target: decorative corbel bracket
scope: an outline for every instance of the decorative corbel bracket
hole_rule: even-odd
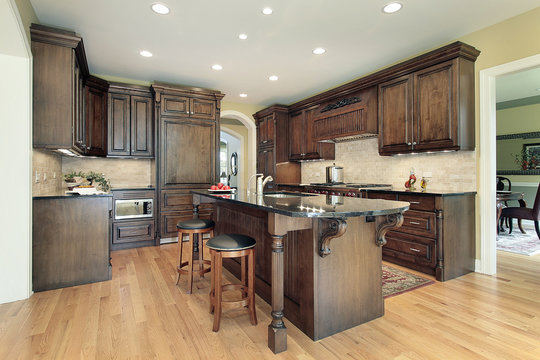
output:
[[[329,247],[330,241],[334,238],[342,236],[345,232],[347,228],[347,224],[345,219],[333,218],[319,218],[319,254],[322,258],[328,255],[332,252]]]
[[[403,224],[404,218],[402,213],[397,213],[393,214],[390,214],[383,218],[382,215],[380,218],[385,219],[379,223],[377,227],[376,238],[376,244],[383,247],[387,242],[385,236],[387,232],[393,229],[398,228]]]

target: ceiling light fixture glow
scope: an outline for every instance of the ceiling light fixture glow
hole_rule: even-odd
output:
[[[163,15],[169,14],[170,10],[165,4],[159,3],[156,3],[152,4],[151,8],[154,12],[158,14]]]
[[[139,54],[144,57],[152,57],[153,55],[152,53],[146,50],[141,50]]]
[[[323,48],[318,47],[313,50],[313,54],[320,55],[325,53],[327,51]]]
[[[246,93],[243,93],[239,94],[240,97],[245,98],[248,96]]]
[[[239,39],[244,40],[246,40],[248,38],[247,34],[241,33],[243,34],[240,34],[238,35]]]
[[[269,15],[273,13],[273,11],[270,7],[266,7],[262,9],[262,13],[265,15]]]
[[[212,69],[213,69],[218,71],[223,69],[223,67],[222,66],[218,64],[214,64],[213,66],[212,64]]]
[[[270,76],[269,75],[269,80],[272,81],[276,81],[278,80],[278,76],[274,75]]]
[[[383,7],[382,11],[387,14],[395,13],[396,12],[402,9],[403,5],[401,3],[397,2],[390,2]]]

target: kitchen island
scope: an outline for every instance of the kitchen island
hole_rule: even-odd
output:
[[[384,315],[381,276],[381,247],[385,242],[384,234],[389,230],[400,226],[403,220],[402,213],[408,209],[408,202],[349,198],[333,196],[279,192],[260,195],[241,190],[234,194],[218,195],[202,190],[192,192],[195,213],[200,203],[214,203],[215,209],[213,217],[216,224],[215,234],[238,233],[253,237],[256,241],[256,293],[272,305],[272,320],[268,332],[268,345],[275,354],[286,350],[286,327],[282,319],[284,315],[310,338],[318,340]],[[223,265],[239,278],[241,268],[238,262],[231,260]]]

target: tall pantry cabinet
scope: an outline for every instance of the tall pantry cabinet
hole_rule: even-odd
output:
[[[159,206],[159,238],[177,237],[176,223],[193,218],[193,210],[191,190],[196,189],[208,189],[216,180],[219,173],[219,132],[220,102],[224,95],[219,91],[159,84],[154,84],[151,88],[155,97],[156,141],[156,168],[157,190]],[[199,211],[199,218],[210,218],[212,210],[211,204],[201,204]]]

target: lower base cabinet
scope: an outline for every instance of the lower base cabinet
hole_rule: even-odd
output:
[[[32,284],[33,291],[42,291],[102,281],[111,280],[111,269],[109,244],[111,221],[112,200],[111,196],[90,196],[81,196],[37,197],[33,199]]]
[[[383,260],[435,276],[438,281],[446,281],[474,271],[475,259],[475,195],[471,193],[442,195],[395,192],[367,191],[367,197],[373,199],[380,199],[406,201],[410,203],[410,209],[404,213],[404,223],[398,230],[388,232],[386,236],[387,244],[382,248]]]

